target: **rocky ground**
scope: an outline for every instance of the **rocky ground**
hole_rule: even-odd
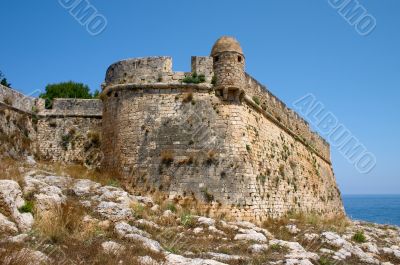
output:
[[[282,218],[278,220],[269,220],[261,225],[245,222],[210,218],[205,216],[200,216],[194,205],[181,204],[160,195],[140,196],[133,191],[127,192],[118,181],[108,178],[96,183],[95,177],[79,172],[68,174],[68,170],[58,170],[37,164],[31,158],[27,164],[0,168],[0,264],[182,264],[214,265],[229,264],[289,264],[293,265],[332,264],[400,264],[400,228],[396,227],[351,221],[345,219],[323,220],[313,215]]]

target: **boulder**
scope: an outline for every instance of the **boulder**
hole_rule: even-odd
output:
[[[114,255],[118,255],[122,253],[125,249],[126,248],[122,245],[113,241],[105,241],[107,242],[103,242],[101,245],[103,249],[104,253]]]
[[[31,213],[20,213],[18,209],[22,207],[25,203],[25,202],[22,196],[22,192],[20,187],[18,183],[12,180],[0,180],[0,212],[9,218],[9,220],[17,224],[17,226],[21,232],[26,232],[30,230],[33,224],[33,217]]]

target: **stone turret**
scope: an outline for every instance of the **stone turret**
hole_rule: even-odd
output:
[[[211,53],[214,63],[214,72],[216,79],[215,83],[216,89],[222,91],[223,98],[226,100],[231,100],[233,99],[238,100],[243,90],[245,82],[245,73],[244,69],[245,63],[245,58],[241,47],[238,41],[232,37],[224,36],[217,40],[212,49]]]

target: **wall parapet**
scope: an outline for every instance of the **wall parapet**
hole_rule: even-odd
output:
[[[16,110],[18,110],[24,112],[30,113],[34,112],[34,111],[36,107],[36,103],[37,99],[36,98],[27,96],[11,88],[1,85],[0,86],[0,102],[1,102],[10,107]]]
[[[101,100],[97,99],[77,99],[63,98],[53,99],[52,109],[46,109],[39,112],[39,116],[56,116],[61,117],[65,116],[86,117],[102,117],[102,112],[103,106]]]
[[[183,82],[184,78],[189,76],[193,73],[201,74],[205,76],[205,80],[208,84],[212,81],[213,73],[213,61],[212,57],[206,56],[191,56],[191,72],[174,72],[172,68],[172,58],[168,56],[158,56],[156,57],[145,57],[128,59],[116,62],[109,67],[106,73],[105,83],[103,84],[103,88],[108,86],[132,83],[137,84],[151,84],[158,83],[179,84]]]
[[[253,77],[246,73],[246,93],[252,101],[258,101],[258,106],[276,121],[289,130],[295,135],[304,143],[310,147],[322,158],[326,161],[330,161],[330,148],[329,143],[316,132],[312,131],[308,123],[294,111],[286,106],[281,100],[270,92],[265,86],[261,84]]]

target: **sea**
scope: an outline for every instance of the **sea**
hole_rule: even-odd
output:
[[[400,195],[343,195],[343,200],[345,209],[348,216],[354,220],[359,220],[383,224],[395,225],[400,226]]]

